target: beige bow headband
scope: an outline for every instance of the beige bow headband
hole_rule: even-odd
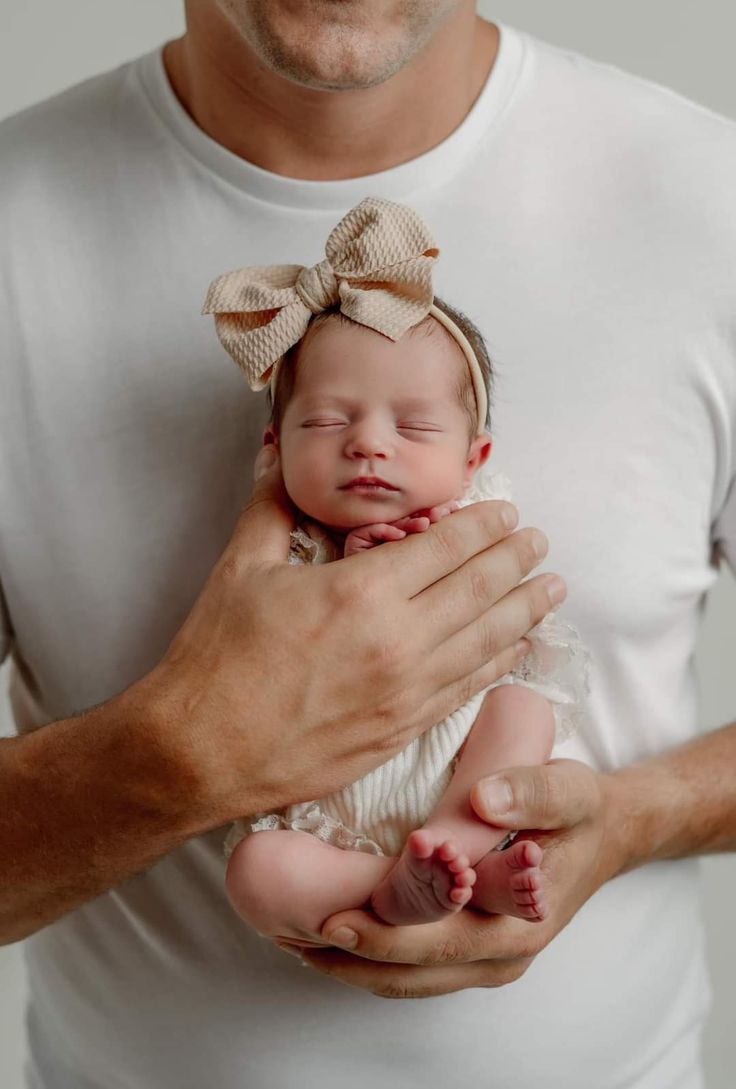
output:
[[[439,251],[421,218],[408,207],[377,198],[366,198],[343,218],[329,235],[325,249],[326,259],[311,268],[298,265],[253,266],[226,273],[211,282],[202,312],[215,314],[216,331],[223,346],[244,371],[254,391],[275,383],[278,366],[286,351],[303,337],[313,315],[338,304],[343,315],[396,341],[429,314],[439,321],[459,344],[468,362],[477,402],[478,433],[484,432],[487,410],[486,387],[476,354],[460,328],[433,303],[431,272]]]

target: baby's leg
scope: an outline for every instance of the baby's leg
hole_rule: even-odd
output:
[[[334,912],[366,906],[373,889],[396,863],[396,859],[336,848],[303,831],[279,830],[254,833],[240,842],[233,852],[227,868],[226,885],[229,897],[236,911],[258,931],[269,936],[296,939],[319,939],[322,924]]]
[[[551,706],[545,698],[523,686],[503,685],[490,690],[463,749],[449,788],[424,826],[410,836],[399,861],[375,890],[370,903],[383,920],[397,924],[422,921],[416,917],[416,900],[427,884],[427,870],[443,868],[440,847],[453,850],[476,870],[477,878],[471,903],[488,911],[515,915],[530,919],[542,918],[545,910],[539,866],[543,853],[537,844],[524,840],[499,853],[492,851],[508,834],[487,824],[476,817],[469,802],[470,790],[478,779],[508,767],[540,764],[550,758],[554,737],[554,719]],[[472,886],[476,874],[466,870],[458,884]],[[425,921],[440,917],[434,904],[425,904],[429,916]],[[424,862],[424,873],[417,877],[417,859]]]

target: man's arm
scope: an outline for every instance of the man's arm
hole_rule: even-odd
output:
[[[696,854],[736,850],[736,723],[732,723],[658,756],[616,772],[612,777],[621,791],[622,833],[624,846],[622,872],[654,860],[683,857]]]
[[[550,916],[539,924],[502,916],[486,916],[467,909],[432,927],[389,927],[365,912],[343,912],[327,921],[322,931],[326,942],[341,948],[303,951],[303,958],[315,968],[345,982],[387,997],[426,997],[472,987],[497,986],[516,981],[592,895],[609,879],[649,862],[736,849],[736,722],[651,758],[609,774],[597,773],[578,761],[557,760],[540,767],[508,769],[479,782],[472,792],[473,807],[481,818],[501,828],[518,831],[542,844],[545,852],[542,868],[549,878]]]
[[[204,778],[196,775],[191,765],[151,742],[156,728],[150,715],[143,716],[132,691],[80,716],[46,726],[29,735],[0,741],[0,946],[22,939],[61,915],[143,869],[190,838],[216,824],[216,809],[208,809]]]
[[[550,576],[538,576],[518,585],[546,553],[546,539],[531,529],[512,533],[516,511],[505,503],[480,503],[420,536],[314,569],[286,563],[292,514],[277,465],[264,474],[225,551],[161,663],[123,694],[85,713],[0,743],[0,944],[19,939],[143,869],[191,837],[240,816],[327,794],[385,761],[435,721],[514,666],[526,649],[518,640],[552,607]]]

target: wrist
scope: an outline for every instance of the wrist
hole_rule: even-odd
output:
[[[604,822],[604,842],[606,846],[606,872],[603,880],[608,880],[636,867],[638,855],[638,839],[636,826],[635,809],[631,795],[631,784],[625,775],[619,772],[601,774]]]
[[[136,790],[141,805],[150,807],[170,829],[184,838],[189,838],[225,824],[231,817],[221,807],[216,775],[211,762],[202,751],[201,739],[197,735],[194,708],[176,698],[167,666],[161,665],[114,699],[115,709],[126,737],[126,744],[139,753],[137,761]]]
[[[672,856],[666,847],[670,836],[670,825],[674,814],[682,809],[683,797],[678,799],[675,786],[666,769],[653,760],[619,769],[605,776],[605,792],[608,797],[608,833],[612,847],[614,874],[624,873],[656,860]]]

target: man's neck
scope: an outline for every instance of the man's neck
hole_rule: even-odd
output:
[[[262,168],[283,176],[313,180],[338,180],[381,172],[417,157],[443,141],[461,124],[484,86],[497,55],[499,37],[497,28],[464,8],[405,67],[383,83],[366,89],[326,91],[301,86],[269,70],[222,17],[200,25],[194,20],[183,37],[166,45],[163,58],[171,85],[182,106],[205,133],[233,153]]]

